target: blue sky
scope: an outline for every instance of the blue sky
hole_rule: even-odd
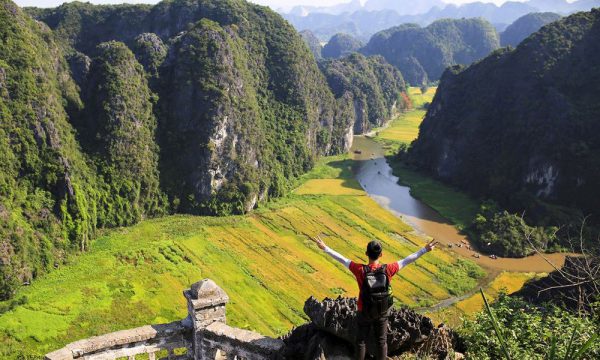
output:
[[[295,5],[313,5],[324,6],[336,4],[338,3],[349,2],[349,0],[251,0],[254,2],[270,6],[274,8],[284,7],[288,8]],[[52,7],[62,4],[66,0],[14,0],[18,5],[23,6]],[[111,4],[127,2],[128,3],[156,3],[160,0],[86,0],[93,3],[100,4]],[[463,3],[477,1],[475,0],[445,0],[446,2],[457,3]],[[504,2],[504,0],[478,0],[482,1],[500,3]]]

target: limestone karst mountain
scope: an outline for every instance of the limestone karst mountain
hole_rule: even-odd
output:
[[[382,31],[374,35],[369,42],[361,51],[368,55],[381,55],[389,62],[400,70],[409,84],[416,86],[438,80],[446,67],[457,64],[469,64],[488,55],[492,51],[500,47],[498,34],[490,23],[480,18],[454,20],[450,19],[439,20],[424,28],[415,24],[406,24]]]
[[[530,13],[518,19],[504,30],[501,34],[501,46],[511,46],[515,47],[523,40],[533,33],[539,30],[542,26],[562,18],[559,14],[548,12],[544,13]]]

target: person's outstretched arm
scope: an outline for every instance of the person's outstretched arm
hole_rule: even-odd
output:
[[[347,268],[350,268],[351,261],[332,249],[325,245],[325,243],[321,240],[319,236],[317,236],[314,240],[320,249],[321,249],[326,253],[339,262]]]
[[[433,250],[437,244],[438,243],[434,240],[429,243],[423,248],[416,252],[401,260],[397,262],[399,267],[398,270],[399,270],[408,265],[414,262],[426,253]]]

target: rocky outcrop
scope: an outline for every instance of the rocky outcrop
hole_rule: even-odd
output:
[[[353,346],[357,328],[357,303],[355,298],[343,298],[331,299],[327,298],[320,302],[312,297],[305,302],[304,311],[312,321],[295,329],[283,338],[286,345],[284,355],[291,359],[310,359],[331,358],[348,359],[353,357]],[[392,308],[389,314],[388,343],[388,355],[393,356],[408,352],[428,351],[426,353],[441,359],[445,358],[451,351],[462,350],[458,337],[454,332],[446,327],[435,328],[431,320],[411,310],[404,308],[400,309]],[[375,344],[373,339],[368,345],[368,353],[374,353]]]
[[[166,57],[167,56],[168,48],[159,36],[153,33],[143,33],[135,38],[132,50],[136,56],[137,60],[143,65],[145,70],[150,76],[154,77],[158,76],[159,68]]]

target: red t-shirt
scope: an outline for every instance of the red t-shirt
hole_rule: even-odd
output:
[[[351,272],[355,275],[358,285],[359,289],[358,306],[358,311],[362,311],[362,286],[365,276],[363,269],[364,264],[358,264],[352,261],[351,262],[349,268]],[[386,272],[389,280],[399,271],[399,265],[396,261],[395,263],[387,264]],[[383,264],[370,264],[369,267],[373,270],[379,268]]]

